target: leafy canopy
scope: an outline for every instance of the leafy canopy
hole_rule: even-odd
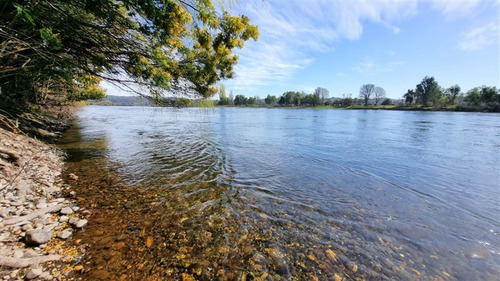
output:
[[[233,78],[233,68],[239,57],[233,53],[234,48],[243,48],[245,41],[258,38],[258,28],[251,24],[249,17],[231,15],[222,7],[216,7],[211,0],[52,0],[48,1],[30,0],[3,1],[0,6],[0,85],[3,94],[20,101],[36,102],[45,97],[48,92],[78,99],[80,94],[86,95],[90,92],[96,93],[101,79],[129,89],[134,85],[146,86],[154,96],[165,90],[176,92],[193,92],[203,97],[209,97],[217,92],[216,83],[222,79]],[[86,92],[78,89],[82,85],[88,88]]]

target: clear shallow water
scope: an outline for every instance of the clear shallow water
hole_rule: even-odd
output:
[[[500,273],[500,114],[390,111],[220,108],[212,109],[175,109],[135,107],[108,107],[88,106],[81,111],[78,132],[70,130],[62,144],[73,163],[104,158],[125,182],[124,194],[134,189],[147,190],[155,199],[136,196],[137,208],[126,206],[147,221],[147,230],[155,241],[164,241],[148,251],[147,275],[174,278],[185,274],[207,281],[214,278],[248,280],[298,279],[302,280],[367,279],[440,280],[495,280]],[[155,206],[145,210],[141,205]]]

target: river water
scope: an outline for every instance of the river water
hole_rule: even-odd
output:
[[[77,236],[87,248],[86,270],[79,275],[85,279],[181,280],[497,280],[500,272],[500,114],[355,110],[265,109],[250,108],[182,109],[139,107],[110,107],[88,106],[79,111],[79,121],[59,145],[68,152],[68,170],[81,176],[75,187],[79,198],[93,213],[88,227]]]

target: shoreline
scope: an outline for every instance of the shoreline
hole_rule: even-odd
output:
[[[64,153],[53,145],[36,139],[37,135],[31,137],[22,132],[27,130],[7,130],[0,127],[0,277],[4,280],[67,280],[72,271],[79,269],[72,266],[86,250],[78,245],[79,241],[70,242],[76,232],[84,228],[90,215],[90,211],[84,209],[79,206],[70,184],[77,181],[78,177],[73,174],[65,175]],[[63,121],[59,121],[46,116],[40,121],[40,115],[26,114],[32,119],[29,133],[40,132],[48,138],[37,137],[53,142],[69,125],[70,117],[67,112],[63,113],[67,119]]]

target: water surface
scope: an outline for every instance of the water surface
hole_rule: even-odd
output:
[[[350,110],[268,109],[221,108],[212,109],[177,109],[138,107],[109,107],[89,106],[80,111],[78,126],[69,132],[61,144],[69,153],[69,170],[84,176],[77,189],[97,217],[80,237],[89,243],[89,271],[81,276],[91,279],[101,274],[109,274],[109,278],[211,280],[389,280],[496,280],[500,274],[500,114]]]

